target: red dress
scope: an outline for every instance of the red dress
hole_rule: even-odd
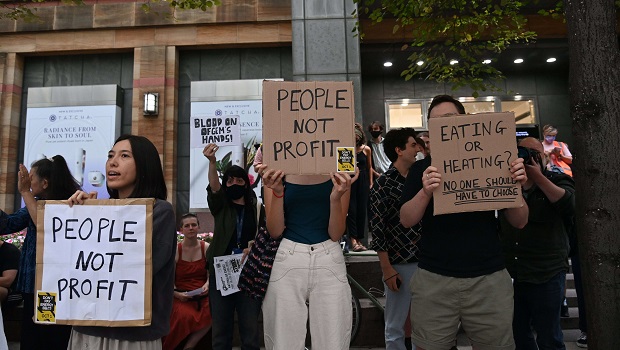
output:
[[[163,338],[163,350],[173,350],[190,334],[206,327],[210,327],[212,322],[210,311],[208,298],[206,296],[198,301],[191,300],[184,302],[178,299],[173,299],[173,305],[170,322],[170,331],[168,335]],[[207,271],[205,255],[205,242],[200,241],[201,246],[202,258],[196,261],[191,262],[182,260],[182,243],[178,243],[178,252],[179,258],[176,265],[175,276],[175,285],[177,290],[184,291],[189,291],[194,290],[203,286],[207,280]]]

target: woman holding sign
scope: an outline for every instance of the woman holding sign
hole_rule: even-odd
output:
[[[242,349],[260,349],[259,319],[261,308],[261,301],[253,299],[245,293],[238,292],[228,295],[223,295],[217,287],[217,278],[214,266],[214,257],[237,254],[248,251],[248,243],[256,237],[257,225],[264,222],[264,212],[253,191],[246,171],[238,166],[232,166],[224,172],[221,184],[217,171],[216,162],[216,153],[219,148],[216,144],[209,144],[203,149],[203,154],[209,161],[207,196],[208,204],[215,221],[213,241],[207,253],[207,258],[209,269],[209,295],[212,317],[212,346],[214,350],[230,350],[232,345],[234,317],[236,310]]]
[[[58,200],[67,198],[81,187],[73,177],[64,158],[59,154],[50,159],[44,158],[33,163],[29,174],[25,166],[21,164],[18,174],[18,189],[25,203],[26,207],[10,215],[0,210],[0,234],[9,234],[27,228],[27,232],[21,252],[17,285],[16,289],[22,292],[24,303],[22,321],[22,330],[20,342],[20,349],[24,350],[53,349],[66,349],[71,329],[71,326],[53,326],[41,325],[33,323],[35,297],[36,243],[36,237],[37,199]]]
[[[156,198],[153,208],[152,257],[152,316],[150,325],[143,327],[110,327],[82,326],[73,328],[68,350],[99,349],[119,349],[158,350],[162,348],[161,338],[168,334],[174,287],[175,254],[176,244],[176,229],[174,212],[170,203],[166,201],[167,191],[158,151],[151,141],[144,137],[133,135],[123,135],[118,138],[113,147],[108,153],[108,159],[106,163],[106,179],[108,191],[112,199],[141,198]],[[69,205],[80,204],[90,197],[86,192],[78,191],[69,200]]]
[[[333,173],[329,176],[321,175],[287,175],[285,182],[283,170],[269,169],[264,163],[259,169],[266,187],[264,196],[267,214],[267,228],[272,238],[283,237],[274,262],[266,295],[263,304],[265,343],[266,349],[303,349],[306,332],[306,325],[309,318],[313,348],[327,350],[349,349],[352,313],[350,305],[351,293],[346,274],[344,259],[339,242],[346,229],[346,220],[352,184],[359,175],[359,171],[353,179],[347,174]]]

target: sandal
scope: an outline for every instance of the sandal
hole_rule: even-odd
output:
[[[352,250],[354,251],[352,252],[360,252],[367,251],[367,248],[363,245],[364,244],[358,243],[354,245]]]

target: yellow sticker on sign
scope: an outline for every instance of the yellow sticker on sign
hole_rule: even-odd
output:
[[[337,147],[337,172],[342,172],[355,173],[355,151],[354,147]]]
[[[56,323],[56,317],[57,293],[54,293],[38,291],[36,301],[36,322],[41,323]]]

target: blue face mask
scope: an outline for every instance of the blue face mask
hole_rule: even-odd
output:
[[[556,136],[545,136],[545,142],[549,144],[553,143],[554,140],[555,142]]]

